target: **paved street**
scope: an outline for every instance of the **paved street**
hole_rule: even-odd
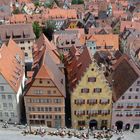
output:
[[[50,136],[46,135],[43,137],[42,137],[38,135],[39,136],[29,135],[24,136],[21,134],[21,130],[15,131],[16,130],[0,129],[0,140],[63,140],[61,139],[68,140],[78,140],[78,138],[68,138],[67,136],[63,138],[62,138],[59,136]],[[125,132],[124,135],[124,139],[122,140],[140,140],[140,130],[136,130],[136,132],[135,133],[129,132]],[[119,135],[115,135],[111,140],[117,140],[118,136]],[[95,139],[94,139],[91,137],[90,136],[90,140],[97,140]],[[104,140],[106,139],[101,139]]]

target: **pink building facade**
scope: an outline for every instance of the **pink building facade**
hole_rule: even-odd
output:
[[[131,129],[132,130],[135,125],[135,128],[139,128],[140,126],[140,76],[127,90],[113,105],[112,118],[112,127],[116,126],[118,130],[119,129],[127,130]]]

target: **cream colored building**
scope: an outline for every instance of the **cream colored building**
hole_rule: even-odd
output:
[[[71,111],[72,127],[75,128],[86,127],[86,128],[90,127],[90,128],[94,127],[100,129],[104,127],[106,128],[110,128],[111,126],[111,120],[112,100],[112,92],[108,85],[102,70],[90,56],[88,52],[86,47],[80,55],[77,51],[72,51],[75,52],[75,57],[73,54],[71,58],[69,56],[68,62],[70,66],[67,67],[70,82],[71,96]],[[76,57],[77,59],[74,58]]]
[[[57,128],[66,126],[65,125],[65,95],[66,97],[65,88],[65,76],[63,70],[58,66],[62,64],[61,63],[54,46],[52,45],[44,35],[41,35],[34,45],[33,53],[34,55],[34,60],[32,68],[31,80],[30,78],[28,83],[26,92],[24,97],[26,112],[27,123],[33,125],[45,125],[49,127],[53,127]]]

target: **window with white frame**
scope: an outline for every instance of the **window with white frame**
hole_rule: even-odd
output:
[[[9,116],[8,112],[5,112],[5,116],[8,117]]]
[[[13,104],[11,103],[9,103],[9,108],[12,109],[13,109]]]
[[[14,117],[14,112],[9,113],[11,114],[11,117]]]
[[[2,95],[2,99],[6,99],[6,96],[4,95]]]
[[[8,99],[12,99],[12,95],[8,95]]]
[[[3,107],[6,108],[7,108],[7,103],[3,103]]]

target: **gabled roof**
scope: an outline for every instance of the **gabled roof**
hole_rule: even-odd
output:
[[[44,64],[42,65],[41,66],[36,76],[36,78],[38,78],[39,80],[39,78],[43,79],[50,78],[46,68]]]
[[[11,24],[12,23],[22,23],[20,22],[25,23],[26,23],[27,20],[26,15],[26,14],[16,14],[12,15],[9,19]]]
[[[44,56],[43,65],[45,65],[47,71],[49,76],[58,89],[62,95],[63,96],[65,97],[66,96],[65,91],[65,76],[64,74],[60,69],[52,57],[51,52],[50,50],[46,50]]]
[[[8,41],[10,37],[14,38],[12,39],[16,41],[18,40],[22,41],[20,40],[25,40],[29,39],[34,40],[35,38],[35,33],[34,35],[32,24],[2,24],[4,25],[0,25],[0,34],[1,40],[5,42]],[[19,37],[16,37],[17,36]]]
[[[94,35],[87,35],[87,40],[94,41],[95,41],[96,45],[99,46],[112,46],[113,48],[111,49],[115,50],[119,50],[119,36],[118,35],[110,34],[96,34]]]
[[[92,61],[91,57],[86,46],[85,48],[84,46],[83,50],[79,49],[77,49],[74,47],[72,47],[69,54],[66,58],[66,67],[68,74],[68,78],[71,92],[76,86],[76,85],[78,82],[82,77],[84,73],[88,67],[89,65]]]
[[[5,79],[9,84],[15,92],[16,93],[17,93],[21,83],[24,73],[24,53],[22,51],[12,39],[10,39],[8,44],[7,47],[4,43],[0,49],[0,72]]]
[[[50,52],[52,56],[52,57],[56,63],[56,64],[60,64],[60,61],[58,52],[56,51],[56,47],[50,42],[49,41],[45,36],[46,35],[42,34],[41,35],[38,40],[34,43],[33,48],[33,57],[34,61],[32,67],[33,68],[35,68],[38,64],[44,54],[45,50],[48,49],[46,50],[51,50],[51,52]]]
[[[112,85],[113,93],[113,97],[114,101],[118,100],[126,91],[129,87],[130,88],[133,83],[137,80],[140,75],[140,71],[139,70],[136,66],[131,59],[130,59],[124,54],[116,63],[113,67],[113,71],[111,75],[111,81],[110,81]]]
[[[33,1],[31,0],[18,0],[19,3],[31,3]]]
[[[120,32],[122,32],[126,29],[133,29],[140,30],[140,23],[139,22],[125,21],[121,21],[120,30]]]
[[[51,9],[46,9],[46,12],[45,10],[43,14],[45,15],[43,15],[45,19],[51,19],[49,18],[54,19],[77,19],[77,11],[74,9],[66,9],[68,10],[64,9],[58,8],[55,8]]]
[[[58,54],[56,50],[55,51],[55,46],[49,42],[49,40],[42,34],[39,39],[38,39],[34,45],[34,52],[33,50],[34,62],[32,68],[34,70],[34,74],[32,80],[29,84],[28,89],[32,86],[33,81],[37,78],[47,78],[51,79],[58,89],[62,95],[63,96],[65,97],[65,78],[64,74],[60,69],[58,64],[62,63],[61,62],[58,56]]]

